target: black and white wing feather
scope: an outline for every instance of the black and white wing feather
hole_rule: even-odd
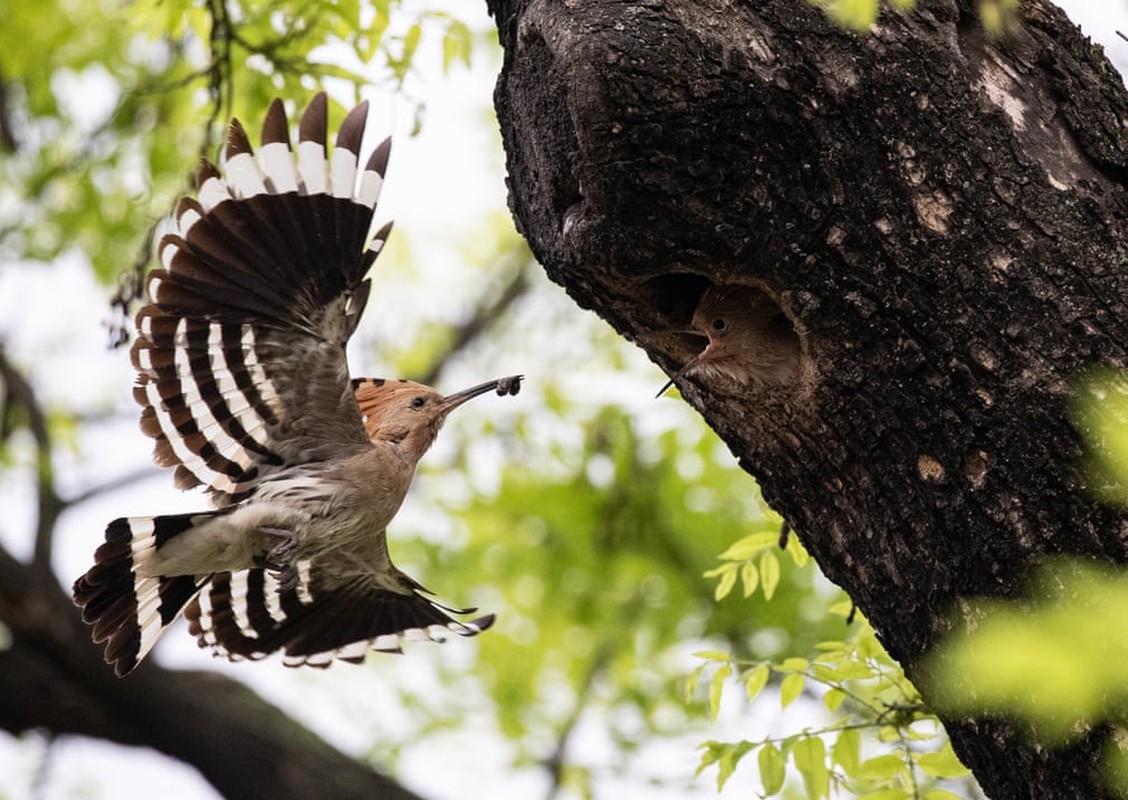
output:
[[[379,587],[373,576],[359,575],[346,582],[321,579],[317,562],[305,560],[298,562],[299,581],[295,587],[280,591],[276,574],[262,568],[216,574],[185,611],[191,632],[197,636],[200,647],[208,647],[232,660],[258,659],[282,649],[285,665],[328,667],[334,659],[360,663],[368,651],[399,652],[404,641],[443,641],[451,635],[473,636],[493,625],[493,614],[462,623],[449,614],[470,614],[477,609],[450,609],[425,597],[417,584],[414,593],[404,594]]]
[[[175,212],[174,230],[163,237],[158,250],[161,267],[150,272],[146,288],[149,301],[137,315],[138,337],[131,354],[139,375],[135,396],[142,407],[141,428],[156,441],[154,456],[158,464],[176,468],[176,484],[184,489],[203,484],[221,506],[247,497],[260,479],[288,465],[320,458],[343,442],[366,441],[349,379],[344,346],[359,320],[370,288],[365,276],[385,241],[390,224],[368,236],[390,149],[386,140],[358,170],[358,156],[367,113],[366,102],[354,109],[342,124],[332,154],[326,148],[327,100],[319,93],[302,116],[295,153],[281,101],[275,100],[266,116],[257,158],[242,127],[234,120],[228,131],[223,172],[204,160],[198,171],[197,199],[184,198]]]
[[[118,676],[131,672],[182,613],[200,642],[234,659],[254,659],[282,649],[286,664],[326,665],[334,659],[360,660],[368,649],[397,650],[403,640],[475,634],[492,624],[492,615],[461,623],[450,615],[470,612],[439,606],[391,563],[384,538],[385,519],[373,509],[390,485],[405,493],[411,476],[401,455],[393,457],[394,470],[382,470],[366,431],[392,395],[433,391],[411,382],[351,381],[344,352],[369,296],[366,274],[382,247],[391,225],[369,233],[389,154],[387,140],[358,168],[368,104],[362,104],[345,118],[331,153],[326,145],[327,100],[318,94],[300,119],[295,149],[280,100],[269,106],[257,155],[237,120],[229,128],[222,171],[204,160],[199,166],[197,196],[179,202],[172,229],[159,244],[160,265],[147,278],[148,303],[138,312],[134,358],[142,429],[155,440],[156,462],[176,469],[175,481],[182,488],[204,485],[218,508],[200,513],[120,518],[111,522],[91,568],[74,582],[73,597]],[[292,534],[297,549],[272,562],[274,548],[259,553],[260,537]],[[384,498],[393,515],[402,496]]]

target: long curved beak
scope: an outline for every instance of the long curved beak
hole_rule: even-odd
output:
[[[655,399],[660,398],[669,388],[675,384],[675,381],[683,377],[699,363],[700,356],[693,358],[683,367],[671,376],[669,380],[662,387],[655,396]]]
[[[646,332],[639,334],[637,338],[643,340],[653,340],[665,337],[677,335],[688,335],[701,338],[707,338],[708,334],[696,328],[672,328]]]
[[[516,395],[519,391],[523,375],[515,375],[486,382],[444,397],[441,404],[443,412],[448,413],[469,400],[487,392],[495,390],[499,396]]]

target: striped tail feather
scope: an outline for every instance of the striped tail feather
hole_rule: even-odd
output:
[[[402,642],[416,640],[443,641],[451,634],[471,637],[493,625],[493,614],[462,623],[449,614],[472,614],[476,609],[449,609],[415,592],[405,594],[378,587],[370,578],[360,576],[334,589],[319,589],[309,561],[299,561],[299,586],[280,593],[276,574],[260,568],[217,574],[186,611],[190,631],[197,636],[200,647],[209,647],[232,660],[256,660],[282,649],[284,665],[327,667],[336,659],[356,663],[363,661],[367,651],[401,652]]]
[[[343,345],[355,329],[371,289],[365,277],[391,229],[390,223],[369,236],[391,146],[387,140],[358,168],[368,103],[355,107],[342,123],[332,153],[327,146],[327,99],[317,94],[300,119],[297,148],[292,145],[282,101],[274,100],[265,117],[260,151],[256,154],[241,124],[232,121],[224,149],[223,170],[204,160],[197,171],[197,198],[183,198],[158,249],[160,265],[145,279],[149,303],[139,311],[132,357],[139,376],[134,396],[142,407],[142,430],[154,439],[156,463],[176,468],[176,484],[182,488],[204,485],[221,505],[247,498],[257,481],[281,467],[291,453],[302,452],[302,443],[286,441],[294,419],[333,418],[352,398],[342,383],[340,398],[331,390],[345,373]],[[316,379],[327,390],[311,394],[306,387]],[[322,374],[309,375],[310,363],[322,365]],[[326,342],[341,349],[327,354]]]
[[[154,517],[118,518],[106,528],[105,541],[96,551],[94,566],[73,583],[74,604],[82,608],[82,619],[93,626],[92,638],[95,643],[105,643],[105,662],[114,666],[115,674],[122,676],[133,670],[206,583],[209,576],[142,577],[145,565],[165,542],[221,512],[207,512],[200,514],[185,514]]]

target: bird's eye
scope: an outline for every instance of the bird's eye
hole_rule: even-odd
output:
[[[714,331],[723,331],[726,327],[726,321],[722,318],[718,318],[713,321],[711,326]]]
[[[425,405],[425,397],[419,396],[414,398],[411,402],[411,407],[416,409],[421,408]]]

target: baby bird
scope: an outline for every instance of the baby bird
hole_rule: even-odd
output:
[[[692,317],[690,333],[705,336],[706,346],[663,386],[659,396],[679,379],[690,373],[710,377],[720,376],[738,384],[786,384],[797,380],[799,359],[799,342],[793,326],[777,304],[763,291],[746,285],[727,284],[712,286],[704,292]]]

